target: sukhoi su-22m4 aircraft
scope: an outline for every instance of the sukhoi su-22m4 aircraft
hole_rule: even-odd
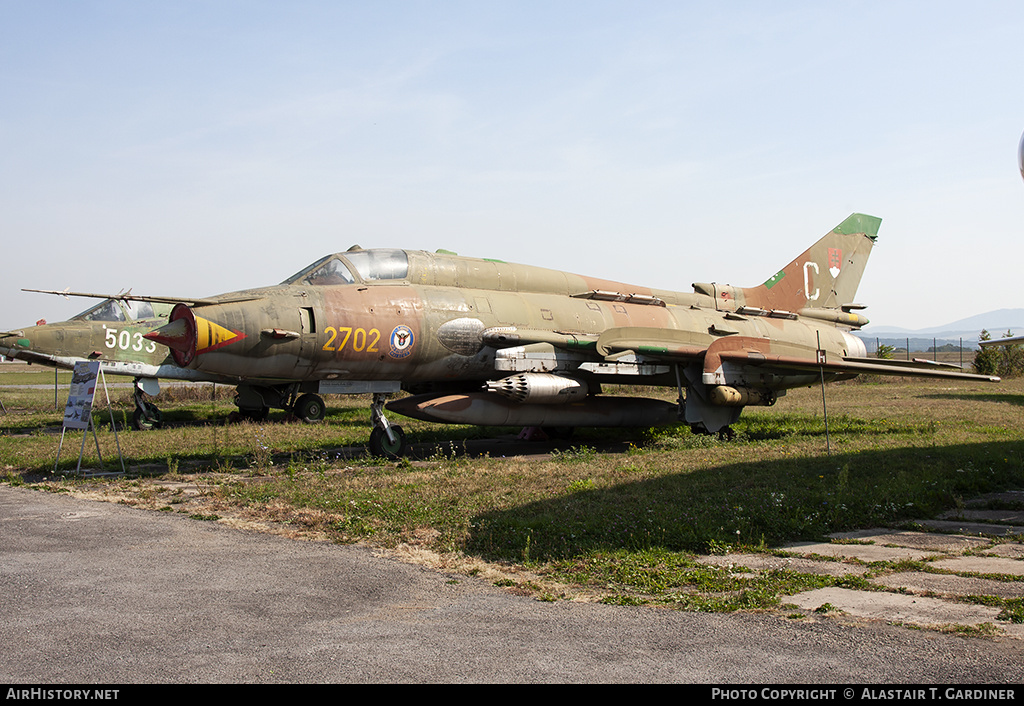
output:
[[[438,252],[355,248],[323,258],[277,286],[244,291],[175,306],[166,324],[143,337],[169,347],[175,364],[203,374],[236,379],[239,412],[258,418],[270,408],[289,409],[306,420],[321,419],[324,393],[373,393],[371,451],[385,455],[400,455],[406,444],[404,432],[384,417],[386,397],[403,389],[413,394],[386,404],[388,411],[433,422],[561,428],[584,426],[648,426],[685,421],[697,432],[728,434],[745,405],[772,405],[787,389],[847,378],[863,373],[996,380],[937,365],[868,359],[863,343],[848,332],[867,323],[853,299],[881,223],[876,217],[854,214],[759,286],[743,288],[711,283],[694,283],[692,293],[657,290],[536,267]],[[601,395],[602,386],[615,384],[670,386],[679,390],[679,402]]]

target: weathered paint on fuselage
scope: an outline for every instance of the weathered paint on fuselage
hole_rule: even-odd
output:
[[[495,379],[495,347],[481,344],[480,332],[504,327],[545,332],[574,341],[577,350],[593,352],[597,337],[613,328],[647,328],[673,331],[678,343],[704,349],[721,338],[755,338],[781,354],[793,349],[825,349],[830,356],[858,355],[858,341],[832,325],[801,317],[778,318],[737,314],[744,303],[744,289],[715,285],[715,295],[658,290],[531,266],[408,250],[409,274],[401,280],[364,281],[324,286],[303,284],[283,285],[222,295],[224,299],[259,296],[257,300],[196,307],[195,314],[241,335],[228,345],[198,353],[188,366],[212,372],[232,371],[242,379],[267,381],[349,379],[439,382]],[[799,386],[815,381],[812,375],[779,377],[751,370],[759,387]],[[642,383],[676,385],[675,373],[665,371],[653,377],[645,376]],[[592,378],[621,384],[640,381],[594,373]],[[624,301],[610,301],[615,293]]]

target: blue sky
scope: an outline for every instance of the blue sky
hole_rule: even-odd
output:
[[[757,285],[853,211],[883,218],[879,239],[858,295],[874,324],[921,328],[1004,307],[1024,307],[1024,186],[1015,161],[1024,124],[1024,4],[1017,2],[500,2],[270,2],[214,0],[203,2],[0,2],[0,225],[3,247],[0,330],[68,318],[90,303],[21,292],[23,287],[199,296],[278,282],[320,256],[352,245],[452,250],[688,292],[694,280]]]

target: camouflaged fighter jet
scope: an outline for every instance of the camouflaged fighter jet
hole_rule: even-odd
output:
[[[169,346],[173,362],[189,370],[238,379],[236,402],[244,415],[260,417],[271,407],[288,409],[309,422],[324,417],[324,393],[373,393],[371,450],[378,455],[400,455],[406,444],[403,431],[384,417],[386,396],[404,389],[414,395],[387,403],[388,411],[433,422],[523,427],[649,426],[686,420],[696,432],[728,434],[745,405],[771,405],[790,388],[853,377],[860,373],[998,380],[945,367],[868,358],[862,341],[847,332],[868,323],[853,300],[881,220],[856,213],[759,286],[742,288],[712,283],[695,283],[693,293],[656,290],[531,266],[457,256],[453,253],[358,248],[325,257],[277,286],[234,293],[173,307],[168,323],[142,337]],[[678,388],[679,402],[600,395],[608,384],[657,385]]]
[[[234,381],[183,368],[174,364],[166,348],[143,338],[144,334],[167,323],[172,308],[180,299],[169,302],[150,297],[146,302],[119,298],[131,296],[126,294],[106,299],[66,321],[54,323],[39,322],[34,326],[16,331],[0,332],[0,354],[12,358],[63,369],[73,369],[76,362],[84,360],[100,360],[103,373],[133,377],[135,382],[133,424],[136,429],[148,429],[161,426],[161,411],[145,397],[159,393],[159,378],[195,381]],[[27,290],[55,294],[101,298],[105,295],[44,290]]]

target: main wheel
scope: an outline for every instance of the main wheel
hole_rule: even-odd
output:
[[[144,408],[136,408],[133,413],[132,418],[132,426],[137,430],[150,430],[156,428],[160,428],[162,421],[162,414],[158,408],[152,405],[148,405]]]
[[[296,417],[307,423],[315,423],[323,420],[325,416],[325,404],[322,398],[315,394],[304,394],[298,398],[292,411]]]
[[[392,443],[388,437],[387,433],[383,427],[374,427],[370,434],[369,447],[372,455],[385,458],[394,459],[400,457],[404,452],[406,448],[406,438],[401,426],[391,424],[390,429],[394,435],[396,442]]]

